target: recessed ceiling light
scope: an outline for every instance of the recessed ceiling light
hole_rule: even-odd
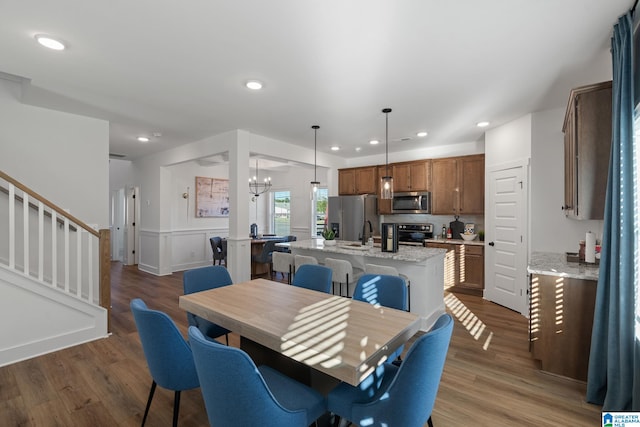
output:
[[[332,146],[331,149],[333,151],[339,151],[340,149],[340,147],[338,146]]]
[[[361,151],[361,147],[356,147],[355,150],[357,152]]]
[[[424,137],[428,135],[429,134],[425,131],[421,131],[416,134],[416,136],[420,137]]]
[[[377,140],[372,140],[368,142],[372,145],[376,145],[379,144],[379,141]]]
[[[140,142],[144,142],[143,143],[149,142],[150,139],[147,137],[143,136],[139,136],[138,138],[137,136],[137,140]]]
[[[64,43],[50,36],[42,34],[37,34],[35,38],[39,44],[50,49],[57,50],[64,50],[65,48]]]
[[[263,83],[257,80],[248,80],[245,85],[248,89],[255,90],[259,90],[263,88]]]
[[[489,126],[490,122],[486,121],[481,121],[476,124],[478,128],[479,127],[485,127]]]

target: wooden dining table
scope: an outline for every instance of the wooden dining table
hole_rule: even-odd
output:
[[[276,364],[275,368],[294,373],[294,377],[313,386],[315,381],[326,383],[325,378],[357,385],[402,344],[406,343],[420,328],[421,318],[409,312],[373,305],[368,303],[264,279],[254,280],[182,296],[178,299],[180,308],[218,324],[240,335],[242,348],[246,350],[257,364]]]

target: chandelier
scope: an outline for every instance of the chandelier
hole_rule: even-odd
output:
[[[268,191],[272,186],[270,177],[264,178],[263,182],[258,182],[258,159],[256,159],[256,173],[253,177],[249,179],[249,192],[256,197]]]

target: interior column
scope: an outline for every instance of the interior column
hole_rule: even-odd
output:
[[[251,280],[251,240],[249,236],[249,216],[248,189],[247,185],[249,178],[249,158],[250,134],[238,130],[236,144],[232,144],[229,148],[229,204],[230,208],[229,223],[228,251],[227,256],[228,269],[234,283]]]

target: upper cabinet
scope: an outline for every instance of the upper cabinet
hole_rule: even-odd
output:
[[[432,174],[432,214],[439,215],[445,215],[452,214],[457,215],[484,214],[484,154],[468,156],[437,159],[431,160]]]
[[[431,189],[431,160],[422,160],[417,161],[400,163],[394,163],[390,168],[392,167],[392,173],[394,184],[394,192],[428,191]]]
[[[578,219],[603,219],[610,152],[612,130],[611,123],[611,102],[612,98],[611,81],[577,88],[571,91],[563,126],[564,138],[564,160],[565,170],[564,203],[562,207],[567,217]]]
[[[377,166],[368,166],[368,167],[341,169],[338,171],[339,185],[339,195],[375,194],[377,190]]]

